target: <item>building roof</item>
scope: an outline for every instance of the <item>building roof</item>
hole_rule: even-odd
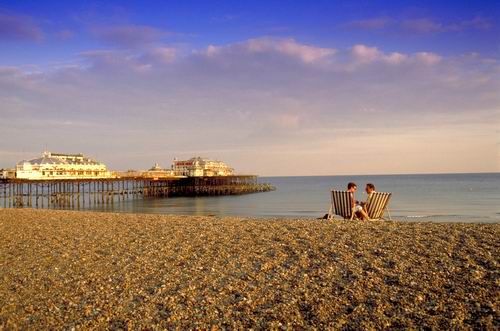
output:
[[[38,158],[27,161],[28,160],[24,160],[18,163],[20,165],[27,162],[33,164],[33,165],[38,164],[36,165],[45,164],[66,164],[68,163],[63,160],[58,158],[50,157],[40,157],[42,158]]]
[[[28,161],[24,160],[18,163],[18,165],[23,165],[26,161],[33,165],[49,164],[72,165],[70,164],[87,165],[101,165],[101,163],[99,162],[83,156],[82,154],[67,154],[43,153],[41,157],[33,159]],[[74,159],[68,159],[60,157],[60,156],[67,156],[71,157],[78,156],[78,158]],[[59,157],[54,157],[58,155]]]
[[[154,163],[156,164],[148,170],[151,171],[163,171],[164,169],[160,167],[158,163]]]

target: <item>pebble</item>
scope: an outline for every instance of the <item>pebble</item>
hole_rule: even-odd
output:
[[[264,219],[125,214],[21,209],[1,209],[0,217],[0,329],[323,329],[391,329],[498,329],[497,298],[491,293],[497,293],[499,224],[442,224],[426,223],[321,221],[306,219]]]

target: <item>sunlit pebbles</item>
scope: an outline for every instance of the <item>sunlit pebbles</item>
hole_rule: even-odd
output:
[[[5,209],[0,212],[0,329],[171,329],[311,328],[326,329],[415,328],[419,327],[440,329],[463,328],[498,329],[498,275],[500,224],[459,224],[376,222],[372,223],[316,220],[260,219],[120,214],[83,212]]]

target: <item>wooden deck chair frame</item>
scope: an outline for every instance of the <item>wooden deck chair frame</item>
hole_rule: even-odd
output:
[[[341,216],[345,220],[351,220],[355,217],[354,208],[352,201],[350,197],[350,192],[345,191],[331,190],[331,203],[328,215],[328,219],[333,220],[335,215]]]
[[[387,220],[383,217],[386,210],[388,215],[389,220],[392,220],[390,214],[388,207],[388,204],[391,197],[392,193],[384,192],[373,192],[368,200],[367,204],[365,205],[365,209],[370,219],[375,220]]]

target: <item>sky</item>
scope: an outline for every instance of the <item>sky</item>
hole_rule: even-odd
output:
[[[500,172],[500,3],[496,1],[113,1],[0,1],[0,168],[14,167],[19,160],[35,158],[44,150],[68,153],[83,153],[104,163],[112,170],[146,169],[157,163],[168,168],[173,160],[201,156],[225,161],[240,173],[268,176],[483,172]]]

